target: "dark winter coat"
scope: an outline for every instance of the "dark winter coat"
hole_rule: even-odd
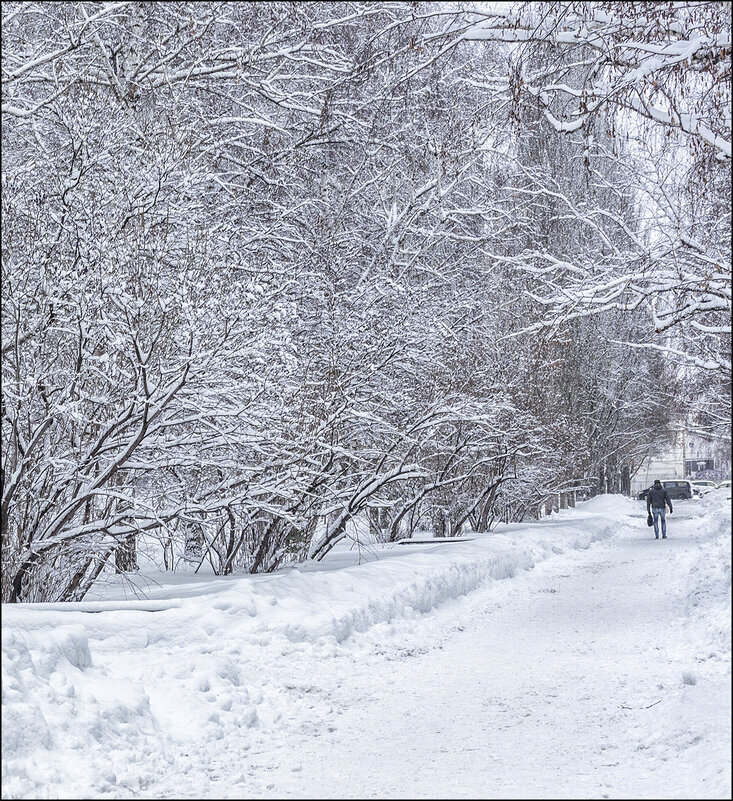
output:
[[[654,485],[647,494],[647,508],[648,512],[652,508],[665,508],[665,503],[668,505],[670,513],[673,511],[671,500],[667,491],[663,485],[658,486]]]

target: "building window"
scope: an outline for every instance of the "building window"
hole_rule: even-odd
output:
[[[695,475],[706,470],[714,470],[714,459],[707,459],[703,458],[701,459],[689,459],[685,461],[685,475]]]

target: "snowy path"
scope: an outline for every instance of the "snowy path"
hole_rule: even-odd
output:
[[[686,581],[697,540],[690,531],[676,532],[679,516],[670,523],[671,539],[656,543],[634,528],[611,541],[543,564],[509,582],[500,582],[434,615],[441,620],[418,621],[411,641],[424,642],[424,654],[398,647],[364,660],[341,659],[306,689],[316,697],[311,724],[282,731],[281,751],[265,740],[249,757],[261,765],[251,771],[249,792],[268,791],[272,796],[497,798],[580,797],[684,798],[725,796],[730,785],[730,677],[713,670],[705,683],[683,684],[682,672],[697,666],[685,642]],[[249,781],[239,788],[246,795]]]
[[[730,795],[730,632],[729,512],[719,531],[708,530],[719,519],[691,505],[678,504],[667,541],[653,541],[636,507],[627,502],[617,515],[615,535],[590,545],[566,548],[510,578],[485,584],[422,615],[405,611],[342,638],[309,634],[240,633],[242,611],[223,594],[205,603],[232,619],[227,629],[219,618],[202,618],[196,627],[183,609],[159,613],[132,612],[111,632],[103,614],[83,616],[94,664],[84,668],[83,688],[77,666],[55,671],[48,683],[60,700],[73,684],[78,711],[69,732],[84,728],[83,709],[109,691],[110,677],[119,695],[88,720],[95,741],[84,745],[75,787],[67,782],[47,791],[60,797],[363,798],[541,798],[584,797],[637,798],[722,798]],[[316,576],[293,576],[290,587],[303,587],[303,596],[281,597],[277,606],[289,620],[306,602]],[[42,750],[27,758],[28,780],[19,775],[12,797],[37,797],[42,788],[29,777],[45,763]],[[402,559],[379,564],[380,576],[403,565]],[[100,744],[106,762],[94,761],[92,747]],[[575,517],[583,527],[593,523],[579,513]]]

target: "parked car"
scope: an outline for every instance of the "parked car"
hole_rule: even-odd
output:
[[[695,487],[699,488],[703,495],[712,490],[717,488],[717,485],[713,481],[707,480],[691,480],[691,483],[695,489]]]
[[[696,487],[688,480],[671,479],[669,480],[662,480],[663,485],[667,491],[671,500],[689,499],[701,497],[703,493],[700,488]],[[652,488],[651,486],[639,493],[638,499],[645,500],[647,495]]]
[[[731,488],[731,481],[732,480],[729,479],[719,482],[718,487],[721,488]]]

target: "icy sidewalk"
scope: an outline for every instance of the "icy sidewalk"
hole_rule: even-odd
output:
[[[93,614],[75,608],[4,607],[3,658],[3,795],[7,797],[127,797],[142,793],[172,796],[249,797],[271,793],[268,771],[275,771],[289,743],[305,732],[307,743],[329,730],[316,723],[324,710],[315,679],[338,671],[373,664],[374,653],[385,652],[387,661],[404,652],[425,650],[420,640],[439,639],[456,623],[450,613],[452,599],[516,574],[531,580],[525,569],[556,556],[569,565],[594,541],[620,533],[647,540],[641,504],[615,497],[600,498],[535,525],[504,527],[503,533],[477,537],[473,542],[388,549],[374,554],[379,560],[340,569],[338,554],[320,570],[289,570],[275,575],[198,583],[175,597],[176,587],[162,588],[144,612],[139,601],[88,605]],[[720,521],[721,510],[707,504],[688,511],[709,514],[701,523],[718,534],[731,524]],[[708,599],[703,589],[697,607],[704,609]],[[716,549],[716,537],[702,546]],[[250,748],[267,756],[251,757]],[[709,578],[703,563],[701,578]]]

